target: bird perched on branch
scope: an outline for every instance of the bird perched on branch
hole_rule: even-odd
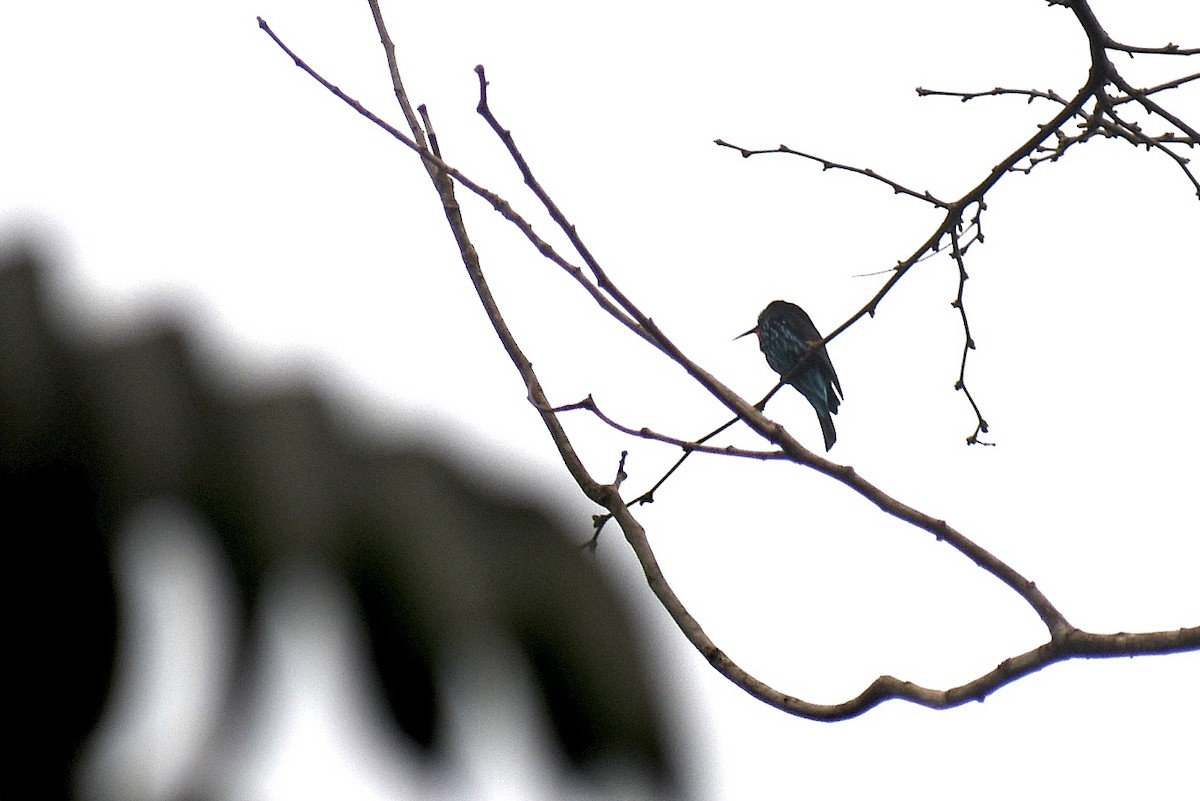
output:
[[[837,413],[842,393],[839,381],[820,334],[806,312],[798,306],[789,302],[777,300],[770,303],[759,315],[756,327],[740,335],[734,339],[756,333],[760,348],[771,368],[780,374],[781,381],[795,387],[812,405],[819,419],[827,452],[837,439],[831,415]],[[816,352],[805,358],[814,347]]]

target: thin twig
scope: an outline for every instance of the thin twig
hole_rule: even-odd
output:
[[[1172,89],[1178,88],[1193,81],[1200,79],[1200,73],[1185,76],[1150,87],[1137,90],[1136,94],[1131,94],[1123,98],[1115,99],[1110,104],[1114,106],[1134,101],[1137,97],[1144,96],[1148,96]]]
[[[686,452],[695,452],[760,460],[769,460],[786,459],[786,455],[780,450],[765,451],[742,449],[731,445],[718,447],[703,445],[702,441],[695,441],[674,437],[656,432],[646,427],[636,429],[619,423],[603,412],[595,402],[592,394],[580,401],[552,408],[552,412],[558,414],[571,411],[582,410],[589,411],[608,426],[629,436],[660,442],[677,447]]]
[[[400,131],[376,115],[318,73],[296,54],[280,39],[260,16],[258,24],[270,37],[302,70],[358,113],[421,156],[428,170],[443,172],[469,191],[485,200],[520,231],[539,253],[557,265],[584,287],[605,311],[640,337],[657,347],[657,343],[647,331],[621,311],[590,282],[583,275],[581,268],[569,262],[559,254],[555,248],[536,234],[531,224],[515,210],[507,200],[478,184],[457,169],[448,164],[426,146]],[[415,113],[410,123],[419,132]],[[398,98],[401,90],[397,90]]]
[[[977,346],[971,334],[969,321],[964,302],[965,284],[969,277],[965,268],[964,255],[967,247],[960,246],[959,233],[952,230],[951,235],[952,248],[951,256],[958,266],[959,272],[958,293],[952,305],[960,314],[965,338],[959,376],[954,387],[965,394],[978,419],[976,429],[967,440],[971,444],[994,445],[994,443],[980,441],[979,435],[988,433],[988,426],[982,415],[978,405],[966,385],[966,373],[968,354]]]
[[[652,321],[645,315],[616,287],[565,215],[534,176],[532,170],[517,146],[511,132],[502,126],[492,112],[488,104],[487,88],[488,84],[484,67],[478,64],[475,68],[479,84],[479,99],[476,110],[487,122],[504,144],[525,182],[586,264],[594,277],[596,286],[612,297],[615,302],[648,333],[647,339],[673,358],[682,353]]]
[[[1200,48],[1182,48],[1172,43],[1159,47],[1133,46],[1111,41],[1108,45],[1109,49],[1121,51],[1131,54],[1149,54],[1156,55],[1189,56],[1200,54]]]
[[[929,203],[937,208],[948,209],[948,204],[932,195],[929,191],[919,192],[879,174],[870,168],[860,168],[792,149],[786,145],[781,144],[775,148],[757,150],[744,148],[727,142],[721,139],[715,139],[714,144],[739,151],[743,158],[771,153],[782,153],[798,156],[821,164],[823,171],[834,170],[845,171],[865,176],[889,186],[895,194],[903,194]]]
[[[1007,95],[1015,95],[1027,97],[1027,103],[1031,103],[1036,99],[1046,99],[1064,106],[1069,102],[1052,90],[1045,91],[1030,89],[1014,89],[998,87],[986,91],[966,92],[927,89],[918,86],[915,91],[920,97],[929,97],[940,96],[957,98],[962,102],[984,97]]]

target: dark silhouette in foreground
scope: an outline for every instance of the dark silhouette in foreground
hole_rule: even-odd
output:
[[[0,503],[7,517],[3,587],[7,676],[4,686],[5,765],[0,770],[0,798],[66,798],[80,745],[96,725],[112,683],[118,626],[112,566],[113,534],[132,507],[151,498],[172,497],[197,510],[219,541],[238,583],[238,640],[232,696],[223,704],[241,703],[254,663],[254,627],[265,573],[292,559],[318,559],[343,577],[357,603],[391,721],[422,753],[437,756],[444,713],[443,678],[449,645],[481,631],[515,644],[529,665],[566,763],[586,780],[618,766],[631,771],[662,797],[683,795],[661,714],[626,606],[609,579],[542,509],[501,497],[467,478],[438,456],[356,439],[340,427],[317,394],[304,388],[238,399],[202,378],[181,332],[165,328],[113,346],[69,346],[48,321],[39,268],[27,251],[1,250],[0,255]]]

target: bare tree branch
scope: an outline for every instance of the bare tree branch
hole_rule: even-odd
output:
[[[1050,3],[1072,8],[1089,39],[1092,61],[1087,81],[1070,101],[1053,91],[996,87],[987,91],[963,92],[916,88],[918,96],[958,97],[962,102],[983,97],[1010,95],[1049,100],[1062,107],[1050,120],[1040,126],[1036,134],[1011,153],[978,184],[953,203],[939,200],[928,191],[918,192],[872,170],[839,163],[783,145],[768,150],[757,150],[716,140],[716,145],[737,149],[743,157],[773,153],[795,155],[821,164],[824,171],[834,169],[860,174],[890,186],[894,192],[923,200],[947,211],[934,233],[895,268],[891,277],[867,304],[825,339],[827,343],[864,316],[871,313],[912,266],[939,250],[944,237],[952,237],[963,222],[963,212],[973,204],[978,204],[974,222],[978,225],[984,197],[1006,172],[1028,173],[1040,163],[1058,161],[1070,147],[1097,135],[1116,137],[1166,154],[1180,167],[1200,198],[1200,181],[1190,167],[1190,161],[1167,146],[1180,143],[1191,147],[1200,144],[1200,133],[1149,96],[1182,85],[1200,76],[1190,75],[1144,90],[1135,89],[1120,74],[1107,55],[1109,50],[1143,53],[1186,55],[1200,53],[1200,49],[1186,51],[1172,44],[1162,48],[1135,48],[1115,42],[1104,30],[1085,0],[1063,0]],[[977,418],[977,428],[967,439],[968,444],[983,444],[977,436],[988,429],[980,408],[965,382],[966,355],[974,346],[962,300],[962,283],[966,275],[963,259],[967,247],[951,247],[951,256],[960,272],[959,296],[953,304],[960,311],[967,344],[955,388],[964,392]],[[1115,106],[1134,101],[1147,112],[1169,122],[1179,132],[1149,137],[1138,125],[1118,117]],[[1077,116],[1083,120],[1081,133],[1074,135],[1064,132],[1064,126]],[[1124,95],[1108,98],[1103,89],[1112,83]],[[1089,112],[1085,107],[1094,100],[1094,108]]]
[[[934,97],[938,96],[959,98],[962,103],[973,99],[1005,95],[1015,95],[1027,97],[1027,103],[1031,103],[1036,99],[1046,99],[1064,106],[1069,102],[1052,90],[1045,91],[1029,89],[1012,89],[997,87],[990,90],[973,92],[965,92],[941,90],[934,90],[917,87],[915,91],[921,97]]]
[[[260,19],[260,25],[296,64],[351,107],[421,156],[438,194],[467,271],[491,324],[526,386],[530,401],[541,417],[568,470],[585,495],[608,512],[595,517],[596,534],[609,519],[617,522],[640,563],[648,584],[681,631],[718,671],[759,700],[795,715],[822,720],[845,720],[893,697],[940,709],[982,698],[1002,686],[1056,662],[1077,658],[1171,653],[1200,649],[1200,627],[1158,632],[1097,634],[1075,628],[1031,580],[948,524],[888,495],[849,467],[836,464],[807,449],[761,411],[782,382],[757,404],[751,405],[680,350],[657,324],[617,287],[586,246],[573,223],[543,188],[509,130],[502,126],[489,106],[484,68],[476,67],[480,90],[477,109],[497,136],[540,205],[566,236],[587,270],[574,265],[534,234],[532,226],[507,201],[478,185],[442,160],[427,111],[414,112],[400,79],[393,47],[376,0],[369,0],[386,54],[395,92],[412,134],[397,131],[308,67]],[[814,704],[783,693],[754,678],[717,647],[683,605],[662,574],[643,528],[629,507],[651,501],[655,492],[694,451],[762,459],[786,459],[840,482],[883,511],[943,541],[1021,597],[1045,625],[1050,639],[1039,647],[1013,657],[964,685],[938,691],[881,675],[857,697],[836,705]],[[734,418],[701,439],[691,441],[618,424],[602,412],[591,397],[567,406],[552,406],[531,363],[511,333],[490,290],[455,194],[455,183],[482,197],[522,232],[538,252],[572,276],[602,309],[689,373],[698,384],[733,413]],[[1199,144],[1195,131],[1149,96],[1192,80],[1193,75],[1141,91],[1129,88],[1108,59],[1108,51],[1184,55],[1194,53],[1177,47],[1137,48],[1117,44],[1104,32],[1085,0],[1049,0],[1072,9],[1089,38],[1091,65],[1086,83],[1068,100],[1051,91],[997,88],[980,94],[918,89],[919,94],[970,98],[1009,94],[1053,101],[1059,110],[956,201],[946,201],[865,169],[835,162],[781,145],[771,150],[752,150],[717,140],[717,145],[737,149],[744,157],[778,152],[818,162],[824,170],[848,171],[887,185],[893,192],[926,202],[945,213],[932,232],[902,261],[864,306],[824,339],[829,342],[867,315],[873,315],[879,304],[916,263],[947,249],[960,274],[955,305],[962,318],[965,340],[956,388],[964,392],[977,416],[977,429],[968,441],[975,443],[988,426],[966,384],[966,357],[975,346],[964,305],[967,253],[975,242],[983,242],[982,217],[988,192],[1006,176],[1061,157],[1067,149],[1094,136],[1119,137],[1172,155],[1196,185],[1187,161],[1169,146]],[[621,495],[626,455],[623,451],[613,483],[596,481],[576,452],[558,416],[572,410],[586,410],[625,435],[665,442],[683,450],[680,459],[650,490],[627,503]],[[778,450],[763,451],[705,446],[704,442],[740,420]],[[1152,138],[1114,112],[1116,106],[1131,102],[1175,127],[1171,134]],[[1114,84],[1124,95],[1108,98],[1103,89]],[[1071,133],[1065,127],[1078,117],[1079,129]]]
[[[969,352],[975,348],[975,341],[971,335],[968,317],[964,303],[965,283],[969,277],[966,271],[964,257],[971,242],[961,243],[959,231],[951,231],[952,252],[951,254],[959,269],[958,293],[952,305],[960,312],[965,338],[959,376],[954,387],[965,394],[977,418],[977,427],[968,439],[968,443],[990,445],[995,443],[983,443],[978,438],[980,434],[988,433],[988,426],[976,402],[966,385],[966,369]],[[974,223],[978,224],[979,216],[982,212],[982,205],[976,212]],[[978,239],[971,241],[981,241],[981,234]]]
[[[713,143],[719,146],[738,150],[743,158],[770,153],[783,153],[797,156],[820,163],[824,171],[839,170],[859,174],[883,183],[893,189],[894,193],[906,195],[928,202],[938,208],[948,209],[947,203],[936,198],[928,191],[920,192],[909,188],[893,180],[880,175],[870,168],[861,168],[837,162],[792,149],[786,145],[782,144],[775,148],[764,150],[752,150],[728,143],[721,139],[716,139]]]
[[[259,26],[302,70],[358,113],[420,155],[428,170],[433,169],[443,172],[461,185],[487,202],[522,233],[538,252],[561,268],[584,287],[604,310],[636,334],[657,347],[657,343],[645,330],[618,309],[589,281],[584,278],[581,268],[572,264],[560,255],[555,248],[536,234],[531,224],[515,211],[507,200],[481,186],[447,163],[426,146],[414,113],[409,124],[417,133],[410,137],[383,120],[315,71],[280,39],[263,19],[258,17]],[[398,74],[393,73],[393,82],[399,82]],[[401,103],[409,103],[405,96]],[[398,100],[402,89],[397,89]]]

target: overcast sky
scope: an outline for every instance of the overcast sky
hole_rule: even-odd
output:
[[[0,70],[6,123],[0,136],[0,237],[35,231],[63,267],[55,289],[79,326],[112,337],[165,308],[182,315],[225,381],[249,387],[310,375],[372,429],[449,442],[448,450],[570,506],[585,538],[592,511],[573,487],[476,301],[421,165],[411,154],[306,77],[257,27],[256,14],[325,76],[388,120],[401,123],[366,3],[214,0],[204,3],[9,3],[0,14]],[[493,108],[615,281],[706,369],[754,400],[775,380],[751,339],[731,342],[776,297],[800,303],[826,332],[855,312],[938,223],[935,210],[868,180],[781,155],[744,160],[712,139],[758,148],[783,144],[876,171],[944,198],[959,196],[1054,112],[1049,103],[916,97],[915,87],[981,91],[999,86],[1074,92],[1087,76],[1087,45],[1070,12],[1035,1],[619,3],[472,2],[384,4],[410,97],[430,107],[446,160],[510,199],[552,233],[475,108],[477,63],[487,66]],[[878,310],[829,346],[846,395],[832,455],[898,498],[950,523],[1036,582],[1076,626],[1101,632],[1169,629],[1200,624],[1194,309],[1200,203],[1175,163],[1121,143],[1096,141],[995,188],[983,220],[987,243],[970,250],[966,301],[975,341],[967,376],[997,447],[966,447],[975,417],[955,384],[963,343],[954,263],[937,257],[916,268]],[[795,466],[695,457],[640,514],[670,582],[719,647],[762,680],[811,702],[842,702],[884,673],[938,688],[964,683],[1046,638],[1029,607],[948,547],[881,514],[840,486]],[[938,713],[892,701],[849,723],[797,720],[754,701],[707,667],[637,582],[630,582],[688,708],[681,718],[696,780],[708,799],[1072,796],[1177,797],[1193,787],[1200,730],[1200,654],[1055,665],[976,704]],[[463,199],[485,270],[555,404],[593,396],[615,419],[689,438],[724,422],[726,414],[676,367],[597,314],[583,294],[480,201]],[[413,788],[393,767],[358,777],[328,719],[322,709],[290,720],[277,754],[239,780],[266,799],[381,798]],[[1200,46],[1200,6],[1193,0],[1093,0],[1110,34],[1131,44]],[[677,455],[666,447],[626,439],[579,415],[569,428],[594,475],[608,479],[626,448],[629,493],[647,488]],[[489,784],[486,771],[443,796],[526,799],[546,790],[520,771]],[[783,392],[767,410],[810,447],[820,448],[817,421],[800,395]],[[1200,59],[1117,59],[1135,86],[1200,71]],[[636,569],[617,530],[606,531],[600,554],[634,577]],[[1181,117],[1200,125],[1200,89],[1161,96]],[[316,667],[291,697],[311,696],[322,680]],[[761,448],[743,427],[722,441]]]

